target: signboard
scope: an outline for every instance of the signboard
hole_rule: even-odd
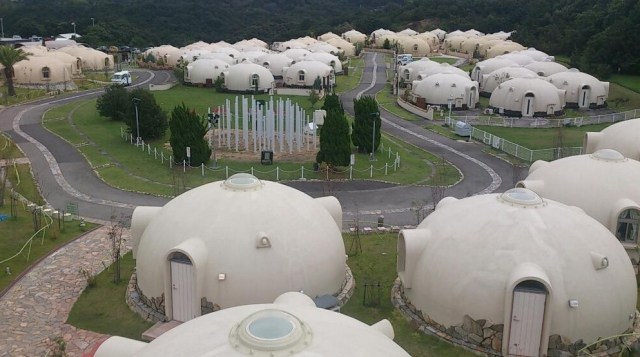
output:
[[[79,213],[78,204],[74,202],[67,202],[65,206],[65,211],[66,213],[70,213],[74,219],[78,219],[79,217]]]
[[[191,155],[190,147],[186,147],[186,155],[188,159],[189,157],[190,159]]]

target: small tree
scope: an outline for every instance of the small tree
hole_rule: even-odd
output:
[[[125,224],[124,220],[121,216],[117,221],[115,213],[111,215],[110,225],[108,229],[107,234],[111,242],[111,254],[113,269],[113,282],[117,284],[120,283],[121,277],[121,256],[122,250],[125,240],[123,236]]]
[[[211,155],[211,151],[205,138],[207,131],[207,122],[204,118],[199,116],[193,110],[189,110],[183,102],[180,106],[174,107],[169,125],[171,134],[170,141],[175,160],[179,162],[185,160],[189,160],[191,166],[199,166],[204,163],[208,163]],[[187,158],[186,151],[186,147],[190,147],[190,158]]]
[[[364,96],[359,99],[354,99],[354,105],[355,117],[352,126],[352,131],[351,138],[353,145],[357,146],[361,152],[374,152],[380,144],[381,135],[380,130],[381,124],[378,105],[374,98],[369,96]]]
[[[128,110],[129,110],[132,105],[129,94],[123,86],[118,84],[114,84],[106,88],[104,94],[97,98],[96,107],[100,115],[117,121],[124,121]]]
[[[125,122],[128,126],[130,132],[136,135],[139,126],[140,137],[147,139],[157,139],[163,137],[168,127],[168,120],[167,115],[157,103],[150,91],[143,89],[134,89],[130,93],[131,102],[136,99],[137,103],[138,117],[138,123],[136,123],[136,118],[135,107],[133,104],[129,105],[125,119]]]
[[[391,49],[391,44],[389,39],[387,38],[386,38],[383,44],[383,48],[386,49]]]
[[[320,96],[317,90],[316,89],[312,89],[309,94],[309,95],[308,99],[311,104],[313,109],[315,109],[315,104],[320,100]]]
[[[316,162],[321,163],[325,162],[328,167],[337,166],[348,166],[350,161],[351,146],[349,134],[349,125],[342,109],[333,108],[328,110],[322,130],[322,134],[320,137],[320,150],[316,157]]]

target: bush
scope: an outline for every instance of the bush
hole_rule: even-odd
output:
[[[117,121],[124,121],[127,111],[132,104],[130,100],[129,94],[123,86],[116,84],[110,86],[105,89],[105,94],[97,98],[96,107],[100,115]]]
[[[195,113],[195,111],[188,109],[183,102],[180,106],[175,106],[171,114],[170,127],[171,135],[170,142],[176,162],[180,162],[184,160],[189,161],[191,166],[197,166],[208,163],[211,155],[211,151],[204,137],[207,132],[207,127],[206,120]],[[186,151],[186,147],[190,147],[190,158],[187,158]]]

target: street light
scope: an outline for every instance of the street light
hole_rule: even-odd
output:
[[[448,98],[448,108],[449,112],[448,117],[448,122],[450,126],[451,124],[451,113],[453,102],[453,98],[449,97],[451,98]]]
[[[370,161],[376,161],[375,154],[375,136],[376,122],[376,118],[379,117],[380,113],[379,112],[375,112],[373,113],[369,113],[372,118],[373,123],[372,124],[372,148],[370,156]]]
[[[138,104],[141,100],[138,98],[133,98],[132,101],[134,105],[135,109],[136,121],[136,127],[137,133],[136,142],[136,146],[139,146],[141,142],[141,139],[139,129],[139,123],[138,108]]]

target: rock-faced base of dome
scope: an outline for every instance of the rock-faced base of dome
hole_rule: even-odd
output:
[[[431,335],[477,354],[488,356],[502,356],[503,324],[494,324],[484,319],[475,320],[470,315],[465,315],[461,324],[452,326],[445,326],[433,320],[425,313],[416,308],[406,296],[401,280],[397,278],[394,283],[391,294],[392,303],[410,322],[414,326],[423,333]],[[623,349],[633,348],[637,345],[640,351],[640,313],[636,312],[632,328],[618,336],[587,345],[583,340],[572,341],[566,337],[554,334],[549,337],[548,351],[547,356],[571,356],[578,355],[578,351],[584,349],[580,354],[586,354],[599,357],[618,356]]]

